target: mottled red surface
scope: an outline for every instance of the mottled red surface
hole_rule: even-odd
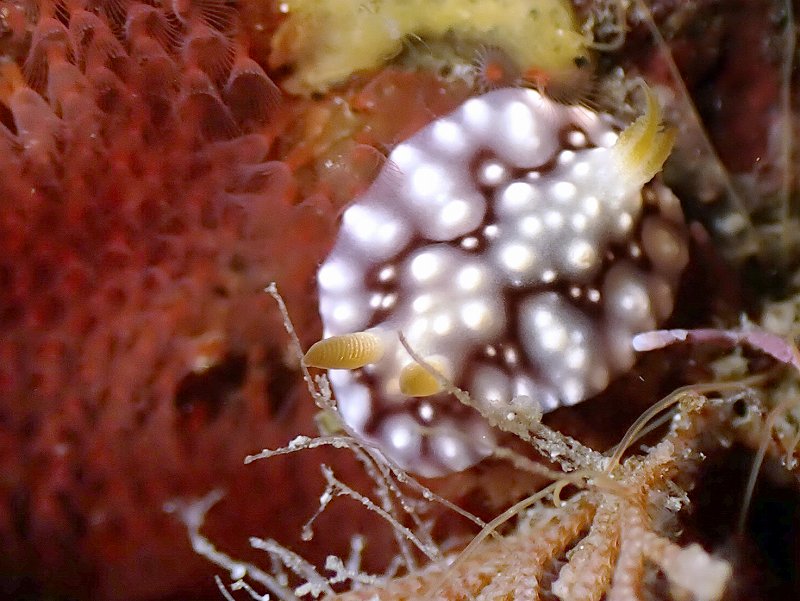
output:
[[[313,406],[304,390],[273,302],[262,288],[277,281],[306,343],[318,334],[313,272],[332,239],[338,210],[365,185],[384,158],[379,151],[458,103],[466,91],[443,95],[437,79],[389,72],[369,82],[356,82],[345,103],[300,100],[273,106],[275,88],[264,72],[247,58],[247,44],[234,11],[223,2],[188,3],[178,12],[137,3],[103,2],[84,11],[72,2],[13,7],[3,22],[5,53],[30,47],[3,68],[0,143],[0,465],[0,593],[107,599],[152,599],[209,589],[214,570],[190,550],[184,528],[161,508],[168,499],[197,497],[221,486],[228,495],[209,515],[208,533],[222,546],[243,555],[250,534],[296,543],[301,523],[314,512],[322,486],[318,452],[243,467],[243,456],[267,446],[278,447],[300,432],[313,433]],[[319,523],[319,543],[295,546],[312,560],[345,550],[351,532],[374,531],[369,554],[376,566],[386,557],[380,529],[370,517],[341,502]],[[349,458],[326,457],[351,484],[364,479]],[[391,122],[380,116],[388,102],[395,106]]]

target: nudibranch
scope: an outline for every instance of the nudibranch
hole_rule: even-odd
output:
[[[648,89],[646,112],[622,131],[610,115],[551,101],[533,89],[505,88],[469,99],[453,113],[437,120],[395,148],[373,185],[344,212],[340,232],[332,251],[317,273],[324,338],[307,352],[307,364],[327,369],[345,421],[405,468],[427,477],[467,468],[492,452],[492,429],[478,413],[441,392],[438,379],[413,359],[399,339],[402,332],[410,348],[449,380],[467,391],[478,406],[501,408],[514,397],[535,398],[545,411],[581,402],[599,392],[634,365],[633,335],[656,327],[671,314],[680,277],[689,257],[686,229],[678,198],[655,177],[671,150],[675,132],[662,126],[659,104]]]

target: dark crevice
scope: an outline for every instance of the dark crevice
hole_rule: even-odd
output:
[[[233,354],[225,357],[216,364],[201,372],[192,372],[185,376],[178,385],[174,397],[175,405],[183,416],[204,422],[212,421],[218,417],[229,398],[240,389],[244,382],[247,374],[247,358],[242,355]]]
[[[288,413],[291,406],[290,400],[292,391],[298,383],[298,373],[296,369],[286,365],[276,353],[268,358],[267,365],[269,366],[268,377],[266,386],[267,392],[267,400],[270,415],[276,418],[279,418]]]
[[[775,460],[767,460],[761,470],[744,530],[737,533],[737,524],[744,497],[744,490],[754,459],[754,452],[740,445],[716,453],[709,457],[696,481],[700,484],[690,494],[692,511],[685,523],[684,542],[697,541],[710,551],[727,559],[733,566],[733,579],[724,598],[725,601],[778,601],[800,599],[800,487],[793,476]]]

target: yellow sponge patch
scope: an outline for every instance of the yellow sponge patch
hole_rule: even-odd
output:
[[[273,67],[290,66],[294,68],[293,76],[284,84],[290,91],[298,93],[321,91],[359,71],[376,68],[402,51],[404,41],[411,38],[436,39],[448,35],[500,47],[522,68],[561,73],[576,69],[576,62],[587,57],[587,39],[579,30],[572,8],[567,0],[370,0],[290,0],[285,3],[289,14],[274,36],[270,60]]]

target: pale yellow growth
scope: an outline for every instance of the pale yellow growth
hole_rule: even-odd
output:
[[[569,0],[288,0],[283,4],[288,10],[288,16],[272,39],[271,65],[275,67],[289,65],[295,67],[294,75],[284,84],[291,92],[302,93],[321,91],[359,71],[375,68],[400,53],[407,39],[436,40],[448,34],[467,41],[500,47],[524,70],[535,70],[557,75],[568,74],[577,69],[576,60],[588,58],[587,46],[590,41],[581,33]]]
[[[639,187],[650,180],[656,173],[660,172],[674,145],[676,134],[676,129],[662,126],[662,113],[661,108],[655,95],[650,88],[645,87],[646,103],[646,111],[622,132],[613,148],[615,155],[621,166],[622,170],[632,186]]]
[[[356,369],[377,361],[383,356],[384,345],[379,336],[370,332],[358,332],[331,337],[317,342],[308,350],[304,357],[305,363],[309,366],[327,369]]]
[[[399,378],[399,384],[401,393],[405,395],[416,397],[424,397],[433,395],[441,392],[443,388],[439,378],[435,376],[424,366],[416,362],[405,366],[401,371]],[[446,377],[443,361],[433,358],[427,358],[425,361],[429,366],[439,372],[441,376]]]

